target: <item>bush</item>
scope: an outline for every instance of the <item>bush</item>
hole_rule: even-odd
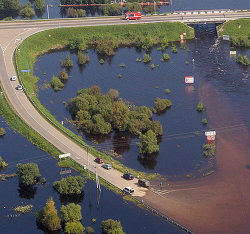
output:
[[[65,225],[65,230],[64,228],[65,233],[72,234],[84,234],[85,229],[80,222],[67,222]]]
[[[78,64],[82,65],[87,63],[91,60],[90,59],[88,55],[81,52],[78,52]]]
[[[236,60],[236,62],[245,66],[249,66],[250,65],[250,61],[247,56],[242,56],[240,53]]]
[[[53,91],[58,91],[63,89],[64,85],[59,78],[58,78],[54,76],[53,76],[50,82],[51,87],[55,90]]]
[[[152,61],[152,59],[149,54],[144,54],[143,61],[144,63],[148,63]]]
[[[67,16],[70,18],[77,18],[78,16],[77,10],[73,8],[68,8],[67,12]]]
[[[94,234],[95,231],[94,230],[91,226],[88,226],[86,229],[86,233],[89,234]]]
[[[102,231],[103,234],[109,234],[113,233],[120,234],[126,234],[123,231],[120,221],[116,220],[108,219],[109,220],[102,221],[101,225]]]
[[[138,59],[137,57],[136,62],[141,62],[143,60],[139,58]]]
[[[42,178],[41,181],[42,184],[45,184],[46,182],[46,178]]]
[[[99,62],[100,64],[104,64],[105,60],[104,62],[104,59],[100,59]]]
[[[203,118],[202,120],[202,124],[205,125],[207,125],[208,122],[206,118]]]
[[[118,74],[117,76],[118,78],[122,78],[122,74]]]
[[[153,111],[156,113],[158,113],[163,111],[168,108],[172,106],[172,102],[168,99],[161,99],[158,97],[156,98],[155,98]]]
[[[65,69],[64,69],[60,71],[58,75],[59,79],[63,80],[67,80],[68,78],[68,74]]]
[[[63,66],[66,67],[72,67],[73,65],[73,61],[71,60],[69,55],[67,55],[64,61]]]
[[[31,3],[29,2],[25,4],[24,8],[20,10],[20,14],[26,17],[32,17],[36,14],[35,13],[33,9],[32,10]]]
[[[4,162],[1,156],[0,157],[0,169],[7,167],[8,165],[5,161]]]
[[[39,169],[37,164],[33,163],[28,163],[26,164],[17,164],[17,174],[19,178],[19,183],[25,185],[32,185],[38,181],[41,175],[40,174]]]
[[[172,53],[178,53],[178,50],[174,44],[171,48],[172,49]]]
[[[67,177],[60,180],[62,181],[55,181],[53,184],[53,188],[57,190],[60,194],[68,195],[77,194],[81,194],[82,192],[83,186],[84,188],[83,178],[79,176],[69,176]]]
[[[157,139],[155,133],[153,131],[149,130],[148,130],[145,135],[142,135],[138,138],[141,140],[137,144],[139,151],[140,154],[151,154],[159,151],[159,147],[157,143]]]
[[[170,58],[169,54],[165,53],[164,52],[162,59],[165,61],[169,60]]]
[[[61,208],[60,213],[61,221],[65,223],[68,222],[78,222],[82,220],[81,207],[80,205],[76,205],[73,203],[71,203],[66,206],[63,205]]]
[[[2,136],[6,134],[6,132],[4,128],[0,128],[0,136]]]
[[[77,17],[85,17],[86,15],[86,11],[82,9],[77,9]]]
[[[117,44],[116,44],[115,40],[107,39],[107,38],[105,39],[97,40],[95,44],[96,44],[96,49],[98,54],[100,55],[104,55],[111,56],[115,55],[115,49],[117,48]]]
[[[151,69],[154,69],[155,67],[155,65],[153,64],[151,64]]]
[[[126,66],[123,62],[121,65],[120,63],[120,67],[126,67]]]
[[[119,96],[119,91],[115,89],[110,89],[107,94],[112,100],[117,100]]]
[[[202,112],[204,107],[203,108],[203,103],[201,102],[199,102],[196,109],[198,112]]]
[[[172,93],[171,92],[171,90],[169,89],[165,89],[165,93],[168,94]]]
[[[189,61],[185,61],[185,64],[188,65],[189,65]]]

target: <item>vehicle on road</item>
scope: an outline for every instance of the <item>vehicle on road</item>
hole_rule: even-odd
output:
[[[13,76],[9,79],[12,81],[16,81],[17,77],[15,76]]]
[[[129,13],[125,13],[125,20],[137,20],[141,19],[141,12],[127,12]]]
[[[102,167],[108,170],[112,169],[112,165],[110,164],[103,164]]]
[[[22,90],[22,85],[19,84],[16,88],[18,90]]]
[[[150,187],[150,182],[147,180],[143,179],[139,179],[138,182],[139,185],[143,187],[147,187],[146,188]]]
[[[135,189],[131,187],[125,187],[123,190],[124,193],[126,194],[130,194],[134,193]]]
[[[99,157],[95,159],[95,162],[99,164],[102,164],[104,162],[102,158],[100,157]]]
[[[133,174],[129,173],[124,173],[123,176],[124,179],[129,180],[133,180],[134,178]]]

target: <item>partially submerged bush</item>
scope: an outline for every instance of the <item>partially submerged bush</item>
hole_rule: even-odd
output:
[[[51,87],[55,90],[53,91],[59,91],[63,89],[64,85],[59,78],[58,78],[54,76],[53,76],[50,82]]]

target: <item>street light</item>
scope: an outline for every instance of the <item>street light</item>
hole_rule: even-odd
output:
[[[47,18],[49,19],[50,18],[49,15],[49,7],[53,7],[53,5],[49,4],[47,4]]]

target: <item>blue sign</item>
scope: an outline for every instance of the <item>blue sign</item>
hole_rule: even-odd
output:
[[[21,70],[21,72],[30,72],[30,70]]]

